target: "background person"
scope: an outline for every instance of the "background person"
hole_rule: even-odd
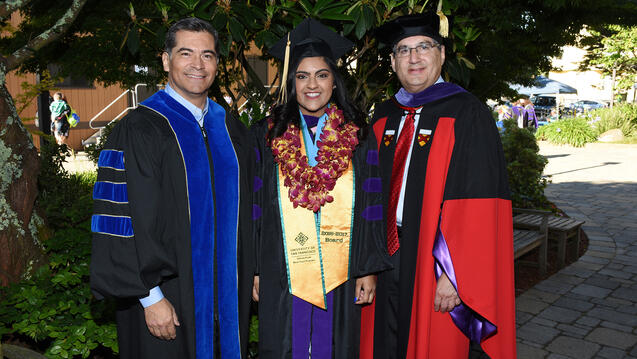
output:
[[[56,92],[53,96],[54,101],[50,105],[49,107],[51,115],[51,131],[55,138],[58,145],[64,145],[69,135],[70,126],[67,119],[68,115],[71,113],[71,109],[64,95],[60,92]]]

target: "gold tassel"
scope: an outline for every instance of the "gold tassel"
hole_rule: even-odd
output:
[[[290,51],[290,33],[288,33],[288,37],[286,45],[285,55],[284,62],[284,66],[281,81],[281,85],[279,93],[279,97],[278,104],[283,104],[287,102],[287,79],[289,63]]]
[[[439,16],[440,20],[439,31],[440,35],[444,38],[447,38],[449,35],[449,25],[447,17],[445,15],[442,10],[442,4],[443,0],[439,0],[439,1],[436,14]]]

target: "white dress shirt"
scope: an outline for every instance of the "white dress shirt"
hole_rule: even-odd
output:
[[[412,139],[408,155],[407,156],[403,174],[401,187],[396,212],[396,218],[397,226],[402,226],[402,222],[404,203],[404,199],[409,166],[413,148],[414,142],[413,137]],[[416,111],[414,118],[414,138],[417,136],[419,119],[422,108],[421,108]],[[404,114],[401,119],[398,131],[397,136],[399,136],[405,122],[406,114]],[[445,81],[440,76],[435,84],[440,83]]]

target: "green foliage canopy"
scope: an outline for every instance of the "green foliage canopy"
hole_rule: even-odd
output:
[[[277,0],[244,1],[180,0],[134,1],[112,0],[107,7],[102,1],[88,0],[79,17],[61,41],[39,50],[36,57],[22,65],[22,70],[37,72],[50,63],[58,63],[62,75],[81,76],[108,84],[120,83],[128,87],[138,83],[158,84],[166,79],[159,60],[166,29],[177,19],[187,16],[195,16],[210,20],[219,31],[222,58],[217,79],[210,93],[220,104],[225,93],[233,99],[233,109],[237,111],[245,98],[249,100],[249,107],[268,107],[274,100],[267,87],[274,85],[262,83],[249,60],[250,55],[266,49],[305,17],[313,17],[341,32],[356,43],[356,48],[345,61],[344,74],[353,98],[365,109],[395,90],[399,86],[391,71],[387,49],[378,49],[372,29],[400,15],[436,9],[437,1],[397,0]],[[637,14],[635,3],[627,0],[549,0],[525,2],[470,0],[444,0],[443,11],[453,17],[453,46],[447,46],[445,77],[465,87],[482,99],[499,97],[510,93],[507,83],[526,83],[535,75],[550,70],[550,57],[559,55],[561,46],[573,43],[582,26],[610,23],[629,23]],[[0,41],[1,48],[12,49],[22,44],[33,34],[50,23],[69,0],[52,3],[47,0],[33,0],[24,12],[25,20],[14,34]],[[133,65],[139,65],[148,71],[133,71]],[[261,58],[269,59],[266,51]]]
[[[591,36],[586,37],[581,40],[582,45],[587,47],[588,53],[585,60],[581,66],[585,68],[593,66],[603,71],[604,75],[612,75],[614,69],[616,73],[616,89],[623,92],[633,87],[637,81],[637,26],[606,25],[598,29],[590,29]]]

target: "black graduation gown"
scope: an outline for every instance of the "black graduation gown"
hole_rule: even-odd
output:
[[[252,127],[257,147],[259,174],[255,181],[263,183],[259,190],[255,185],[255,206],[256,230],[260,281],[259,306],[259,359],[292,358],[292,296],[289,292],[280,215],[277,194],[277,184],[274,158],[270,149],[266,144],[267,120]],[[353,163],[355,170],[355,186],[356,191],[350,267],[350,279],[334,290],[334,308],[340,308],[334,312],[332,354],[333,358],[349,359],[358,357],[360,318],[360,306],[354,304],[356,278],[385,270],[390,267],[385,240],[386,227],[378,167],[376,141],[371,130],[367,138],[354,152]],[[371,208],[378,208],[377,217],[362,214]]]
[[[410,163],[406,187],[400,247],[400,278],[398,288],[398,321],[397,353],[388,353],[384,341],[388,334],[385,313],[388,293],[385,284],[391,277],[390,271],[379,275],[375,313],[373,348],[375,358],[405,358],[410,337],[410,323],[413,318],[413,308],[420,306],[428,311],[433,307],[432,294],[434,290],[432,246],[438,223],[452,223],[451,229],[441,227],[449,247],[459,284],[459,293],[463,302],[480,315],[488,319],[498,326],[498,334],[491,337],[490,341],[505,341],[501,348],[515,348],[513,292],[512,240],[510,196],[506,174],[506,165],[499,136],[494,121],[486,107],[468,92],[462,92],[425,104],[421,111]],[[372,123],[377,136],[391,129],[397,134],[399,124],[404,112],[393,98],[377,105]],[[391,170],[398,135],[394,135],[388,142],[380,144],[380,165],[382,172],[384,201],[389,202]],[[442,146],[447,152],[430,153],[440,121],[452,122],[451,145]],[[431,172],[432,166],[429,162],[435,163],[448,160],[448,170]],[[424,129],[432,130],[431,136],[423,145],[417,135]],[[418,283],[419,290],[415,290],[415,277],[418,270],[427,275],[425,279]],[[428,346],[428,338],[412,337],[413,344]],[[436,201],[437,192],[441,194],[439,203],[423,205],[423,201]],[[437,185],[428,189],[425,183],[431,177]],[[456,234],[467,229],[474,232],[469,236]],[[421,327],[429,325],[428,319],[417,324]],[[437,330],[420,329],[419,333],[429,333]],[[470,298],[479,298],[479,303],[472,303]],[[497,288],[498,292],[491,292],[485,288]],[[423,233],[428,233],[429,237],[423,238]],[[433,227],[433,231],[422,231]]]
[[[160,112],[144,106],[145,102],[115,126],[102,151],[98,172],[98,183],[114,183],[121,188],[110,191],[94,190],[94,210],[91,273],[91,287],[96,298],[111,297],[117,298],[117,318],[120,358],[195,358],[197,351],[195,312],[197,307],[193,279],[193,253],[191,243],[191,229],[195,228],[205,235],[207,230],[192,226],[190,217],[195,218],[197,213],[210,212],[210,208],[191,208],[188,196],[211,197],[210,193],[189,193],[188,181],[204,178],[204,186],[218,188],[222,182],[209,184],[213,167],[218,168],[221,164],[209,166],[202,134],[195,122],[196,132],[190,132],[191,144],[205,165],[187,174],[185,168],[184,143],[179,143],[174,129]],[[229,148],[215,148],[215,138],[210,138],[210,148],[214,151],[234,151],[238,167],[238,192],[241,199],[238,209],[235,201],[217,201],[214,206],[218,217],[230,208],[234,208],[235,224],[229,223],[228,227],[236,226],[236,237],[230,239],[239,255],[218,253],[219,261],[235,262],[236,273],[229,276],[235,282],[230,301],[238,312],[238,330],[234,338],[233,355],[224,357],[246,357],[248,335],[250,296],[255,263],[250,220],[252,200],[251,179],[252,147],[247,129],[242,123],[228,115],[216,118],[218,128],[226,132],[226,142],[231,144]],[[164,295],[174,307],[180,322],[175,340],[165,341],[151,335],[145,323],[144,312],[138,298],[148,295],[149,289],[159,285]],[[169,115],[176,121],[195,121],[187,110],[163,92],[159,92],[148,100],[148,106],[167,106],[176,110]],[[130,224],[108,229],[100,228],[97,218],[101,215],[115,216],[111,218],[130,218]],[[225,287],[219,289],[218,296],[228,295]],[[211,350],[198,357],[213,358]],[[220,114],[225,114],[221,107],[211,102]],[[220,199],[219,194],[217,189],[212,195]],[[212,252],[202,256],[212,258]]]

